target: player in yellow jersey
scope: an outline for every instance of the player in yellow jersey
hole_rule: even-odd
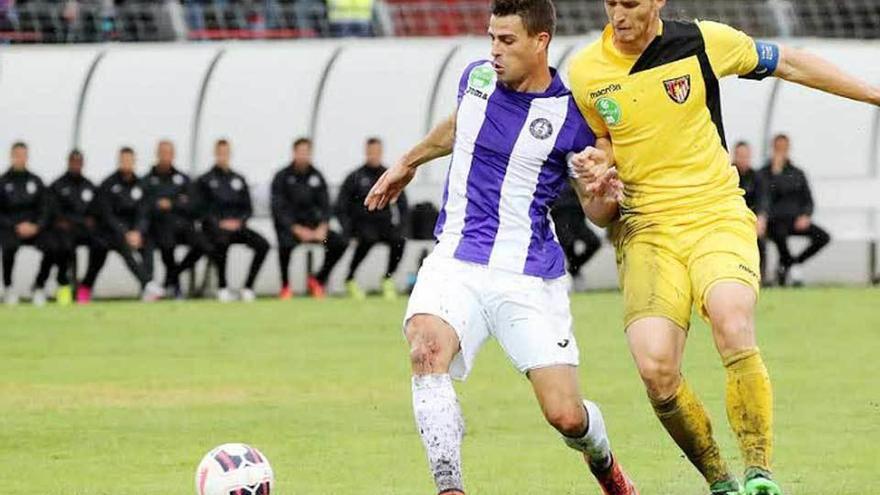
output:
[[[657,416],[677,444],[706,479],[713,494],[781,494],[771,476],[772,428],[772,388],[755,339],[754,310],[760,285],[754,216],[745,205],[734,168],[730,166],[722,124],[718,79],[733,75],[756,79],[772,76],[880,106],[880,90],[844,73],[822,59],[800,50],[756,41],[735,29],[719,23],[661,21],[660,14],[666,0],[605,0],[609,23],[600,39],[575,55],[570,67],[570,83],[579,108],[597,135],[612,138],[618,173],[626,188],[620,206],[610,206],[603,215],[612,224],[625,306],[625,324],[629,345]],[[681,363],[693,305],[711,325],[714,340],[727,374],[726,398],[729,423],[737,438],[746,468],[744,492],[721,458],[706,411],[681,374]]]

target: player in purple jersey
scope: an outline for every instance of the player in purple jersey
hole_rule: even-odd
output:
[[[582,398],[577,376],[578,350],[572,328],[565,260],[548,211],[572,170],[605,170],[608,163],[608,142],[597,143],[556,71],[548,66],[547,49],[555,27],[555,11],[551,0],[494,0],[489,28],[492,60],[470,63],[459,81],[457,110],[379,179],[365,202],[370,209],[381,208],[396,198],[413,177],[418,166],[440,156],[452,155],[436,230],[437,244],[421,268],[404,320],[405,334],[411,346],[413,409],[438,491],[444,494],[462,494],[461,445],[465,427],[452,379],[465,379],[480,347],[490,337],[496,338],[517,369],[528,377],[547,421],[561,433],[566,444],[582,453],[606,495],[634,495],[638,493],[612,455],[600,408]],[[604,189],[589,191],[574,180],[585,208],[593,220],[604,224],[614,214],[622,185],[615,180],[597,181]]]

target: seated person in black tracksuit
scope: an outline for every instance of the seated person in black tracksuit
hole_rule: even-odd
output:
[[[149,237],[160,251],[162,260],[166,268],[165,289],[178,298],[182,297],[179,280],[180,274],[193,268],[202,255],[212,252],[212,247],[205,236],[195,228],[191,183],[188,176],[178,171],[174,166],[174,145],[169,141],[164,140],[159,143],[157,151],[157,163],[142,180],[144,195],[142,207],[149,224]],[[179,245],[189,246],[189,251],[179,264],[175,257],[175,248]]]
[[[786,135],[779,135],[774,138],[772,158],[760,172],[761,178],[765,183],[770,196],[769,207],[768,235],[777,247],[780,259],[777,275],[779,285],[783,286],[788,284],[789,275],[796,286],[802,282],[798,267],[814,256],[830,242],[830,234],[812,222],[814,205],[807,177],[801,170],[793,165],[789,157],[790,141]],[[803,236],[810,240],[809,246],[797,256],[793,256],[788,249],[787,240],[789,236]]]
[[[560,244],[564,250],[568,263],[568,270],[572,277],[578,277],[582,268],[598,251],[601,247],[601,240],[587,224],[586,216],[578,196],[570,184],[566,183],[560,195],[551,208],[551,214]],[[578,249],[579,240],[583,245],[582,249]]]
[[[99,186],[93,205],[94,215],[97,219],[96,240],[92,245],[87,272],[80,286],[87,290],[89,296],[111,249],[120,254],[128,268],[140,283],[142,299],[148,301],[158,299],[163,293],[162,289],[152,281],[153,275],[153,251],[146,235],[148,223],[141,205],[144,193],[136,173],[135,151],[128,147],[122,147],[119,152],[117,171],[105,179]]]
[[[739,176],[739,186],[744,192],[744,199],[749,207],[755,214],[757,219],[756,230],[760,261],[761,279],[765,279],[766,238],[769,207],[769,195],[766,185],[759,172],[752,168],[752,152],[748,143],[741,141],[736,144],[733,154],[733,164],[737,169]]]
[[[38,279],[47,279],[53,264],[58,266],[57,280],[59,288],[56,297],[57,302],[62,305],[70,303],[72,297],[70,283],[71,264],[74,260],[77,246],[87,246],[91,248],[96,241],[95,232],[96,223],[93,215],[92,206],[95,195],[95,186],[82,173],[84,162],[82,153],[76,149],[69,153],[66,173],[54,181],[49,187],[52,209],[49,231],[58,250],[57,259],[43,258],[39,270]],[[77,302],[87,303],[90,298],[90,290],[86,285],[77,288]]]
[[[293,143],[293,161],[276,174],[272,182],[271,193],[272,212],[278,243],[282,287],[279,295],[280,299],[289,299],[292,295],[289,282],[289,265],[292,252],[300,243],[324,243],[324,259],[321,269],[315,274],[309,274],[307,280],[308,291],[314,297],[324,297],[324,288],[332,270],[347,248],[347,240],[328,226],[331,216],[331,207],[327,185],[322,175],[312,164],[312,144],[308,138],[300,138]]]
[[[244,286],[239,295],[243,301],[249,302],[255,299],[253,287],[270,247],[268,241],[258,233],[247,227],[247,222],[252,214],[252,204],[248,185],[243,176],[230,169],[230,146],[226,140],[219,140],[215,145],[215,167],[197,179],[195,189],[200,213],[202,230],[214,248],[211,255],[218,272],[218,298],[222,303],[233,300],[233,295],[227,287],[226,267],[229,247],[233,244],[244,244],[253,250],[254,254]]]
[[[0,249],[2,249],[2,265],[5,302],[10,305],[18,303],[18,296],[11,285],[16,255],[20,247],[24,245],[33,246],[42,252],[43,257],[52,261],[58,253],[48,229],[51,212],[51,202],[49,194],[41,179],[28,170],[28,148],[24,142],[15,142],[11,149],[11,165],[8,171],[0,177]],[[37,278],[33,290],[33,302],[38,305],[45,304],[44,284],[48,278],[48,272],[43,279]]]
[[[377,138],[369,138],[366,145],[366,163],[351,173],[344,181],[337,200],[337,216],[343,226],[347,236],[356,240],[357,244],[347,277],[347,288],[351,296],[356,299],[364,299],[364,293],[354,280],[355,272],[370,250],[378,242],[389,244],[390,254],[382,285],[383,296],[387,299],[394,299],[398,295],[392,278],[404,253],[405,241],[403,233],[407,211],[407,196],[402,192],[397,202],[381,210],[369,211],[364,205],[364,201],[372,187],[386,170],[382,163],[382,142]]]

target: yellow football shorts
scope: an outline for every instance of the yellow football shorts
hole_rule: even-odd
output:
[[[616,242],[618,271],[625,302],[625,328],[638,319],[655,316],[668,318],[685,330],[689,329],[692,309],[695,304],[702,317],[708,321],[706,310],[707,297],[712,287],[721,281],[736,281],[752,287],[757,295],[760,290],[760,267],[754,214],[743,206],[732,211],[691,213],[677,217],[675,222],[658,222],[629,234],[624,226]]]

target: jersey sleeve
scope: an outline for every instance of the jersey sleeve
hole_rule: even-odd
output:
[[[727,25],[710,21],[702,21],[698,23],[705,41],[706,51],[715,74],[719,79],[726,76],[735,75],[753,79],[762,79],[771,75],[775,71],[779,58],[779,47],[771,43],[757,42],[746,34]]]
[[[569,68],[569,79],[573,96],[578,110],[586,122],[586,126],[589,130],[594,142],[596,137],[609,137],[609,131],[603,118],[596,108],[591,105],[588,98],[586,89],[587,85],[584,75],[587,71],[576,60]]]

